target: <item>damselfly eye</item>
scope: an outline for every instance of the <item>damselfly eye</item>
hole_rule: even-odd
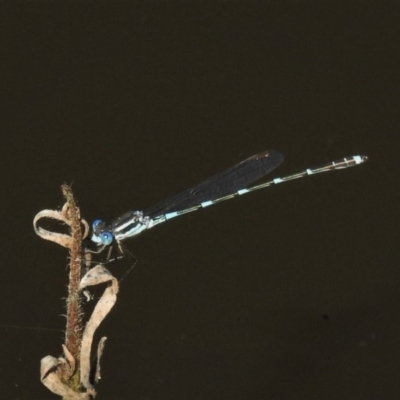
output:
[[[93,220],[92,227],[93,231],[96,231],[103,223],[103,221],[99,219],[98,219],[94,221]]]
[[[101,230],[105,228],[105,222],[100,219],[95,219],[97,220],[93,221],[92,226],[93,232],[97,235],[99,235]]]
[[[109,232],[102,232],[100,235],[101,242],[105,245],[110,245],[112,242],[114,238],[112,234]]]

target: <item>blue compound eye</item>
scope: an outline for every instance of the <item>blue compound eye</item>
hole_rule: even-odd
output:
[[[102,244],[106,245],[110,245],[113,241],[114,237],[113,236],[110,232],[102,232],[100,235],[100,237]]]
[[[93,231],[96,231],[103,223],[103,221],[99,219],[98,219],[94,221],[93,220],[92,227]]]

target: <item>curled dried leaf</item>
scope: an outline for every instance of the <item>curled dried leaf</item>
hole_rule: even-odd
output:
[[[104,290],[103,294],[96,305],[90,318],[85,327],[82,339],[80,361],[81,383],[88,389],[92,389],[93,386],[90,380],[91,375],[91,352],[94,334],[101,323],[115,304],[119,288],[117,279],[113,277],[109,271],[102,265],[97,265],[86,273],[82,279],[80,285],[80,289],[83,290],[89,286],[103,284],[109,281],[109,286]],[[94,374],[96,383],[100,376],[100,359],[103,351],[105,338],[102,338],[98,346],[98,356],[96,370]]]
[[[62,233],[49,231],[43,228],[38,225],[39,220],[44,219],[52,219],[57,220],[71,227],[71,222],[68,217],[68,213],[66,207],[64,206],[62,211],[48,210],[43,210],[36,215],[33,222],[34,229],[37,235],[46,240],[52,241],[64,247],[71,248],[72,244],[72,240],[71,236]],[[88,223],[84,220],[80,220],[84,228],[83,238],[87,237],[89,233],[90,229]]]
[[[96,394],[92,391],[87,393],[80,393],[76,392],[69,387],[64,383],[63,383],[58,374],[58,370],[64,366],[65,360],[57,358],[50,356],[45,356],[41,361],[41,379],[43,383],[49,390],[58,395],[63,397],[63,399],[68,400],[90,400],[94,398]]]

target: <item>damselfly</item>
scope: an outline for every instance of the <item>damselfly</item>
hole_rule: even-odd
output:
[[[275,150],[270,150],[255,155],[213,177],[193,187],[167,199],[144,211],[130,211],[117,218],[108,225],[100,220],[95,220],[92,225],[91,250],[98,253],[114,242],[119,243],[127,238],[135,236],[143,231],[176,217],[235,197],[261,189],[280,183],[324,172],[352,167],[363,163],[367,160],[367,156],[354,156],[342,159],[314,168],[310,168],[298,173],[275,179],[252,187],[248,186],[273,170],[280,165],[284,158],[282,154]]]

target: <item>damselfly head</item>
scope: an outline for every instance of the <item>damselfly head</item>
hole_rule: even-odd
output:
[[[106,226],[105,222],[101,220],[95,220],[92,224],[92,229],[93,233],[91,237],[91,240],[98,245],[104,246],[108,246],[109,245],[113,242],[114,238],[113,234],[110,232],[105,230]]]

